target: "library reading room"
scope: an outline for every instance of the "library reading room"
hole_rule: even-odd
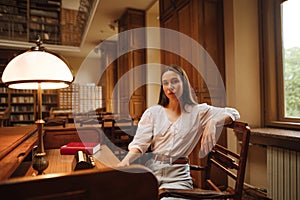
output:
[[[300,29],[298,25],[300,0],[131,0],[127,1],[113,0],[0,0],[0,194],[2,199],[80,199],[135,200],[182,199],[285,200],[300,199],[300,66]]]

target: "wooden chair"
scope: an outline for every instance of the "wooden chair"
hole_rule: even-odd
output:
[[[0,127],[9,126],[9,122],[11,110],[11,107],[9,106],[4,109],[1,109],[0,112]]]
[[[112,122],[112,137],[114,141],[113,142],[120,145],[121,146],[127,146],[128,144],[132,139],[135,134],[136,129],[133,123],[133,119],[117,119]]]
[[[195,188],[191,190],[175,189],[161,189],[159,192],[160,198],[165,197],[177,197],[189,199],[231,199],[238,200],[242,199],[242,195],[243,189],[245,172],[248,150],[250,135],[250,130],[249,126],[245,123],[235,121],[235,122],[225,126],[229,129],[233,129],[236,134],[242,134],[242,141],[241,148],[239,154],[237,154],[222,146],[218,144],[216,144],[212,151],[208,154],[206,166],[191,166],[191,170],[204,171],[205,177],[205,183],[206,189]],[[235,182],[235,187],[228,191],[228,187],[222,187],[215,184],[211,177],[211,173],[214,169],[213,167],[219,168],[221,172],[225,173],[227,177],[232,178]]]
[[[43,120],[45,120],[45,125],[43,126],[59,126],[66,127],[67,119],[68,118],[62,117],[47,117]]]
[[[3,199],[31,199],[48,200],[52,199],[69,200],[80,200],[111,199],[134,200],[158,200],[158,184],[156,178],[149,169],[140,165],[133,165],[125,168],[98,170],[83,170],[70,173],[60,174],[50,174],[33,177],[12,178],[0,183],[0,194]]]
[[[128,150],[128,146],[130,142],[131,142],[136,131],[136,125],[134,125],[134,123],[133,119],[128,118],[126,118],[121,119],[117,119],[113,120],[112,124],[111,133],[111,141],[116,147],[114,152],[115,152],[117,157],[121,160],[127,154]]]

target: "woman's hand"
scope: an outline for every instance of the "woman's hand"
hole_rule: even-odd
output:
[[[206,125],[202,135],[201,141],[200,154],[200,158],[202,158],[206,156],[212,149],[213,147],[216,143],[216,122],[212,120],[210,120]]]
[[[217,127],[222,126],[225,124],[229,124],[233,121],[232,118],[227,115],[221,115],[217,118],[215,118],[209,121],[206,125],[202,135],[201,141],[200,154],[200,158],[202,158],[206,156],[212,149],[216,143],[216,138],[218,139],[221,133],[221,129],[217,134]]]
[[[125,167],[130,165],[130,163],[126,162],[125,163],[123,159],[122,161],[117,164],[117,167]]]
[[[130,165],[131,163],[142,155],[140,151],[137,149],[131,149],[120,163],[117,164],[118,167],[125,167]]]

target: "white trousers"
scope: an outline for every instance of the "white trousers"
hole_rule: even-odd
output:
[[[153,159],[150,159],[146,164],[147,167],[150,168],[158,180],[159,188],[159,189],[164,188],[185,189],[191,189],[193,188],[193,184],[192,179],[190,175],[190,169],[188,164],[172,164],[164,163],[160,161],[157,161]],[[180,198],[162,198],[165,199],[174,199],[178,200]]]

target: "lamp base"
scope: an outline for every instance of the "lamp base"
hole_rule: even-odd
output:
[[[38,171],[38,175],[42,175],[45,169],[48,167],[49,163],[46,157],[46,153],[42,152],[44,153],[36,153],[33,158],[32,163],[32,165],[33,169],[34,169]]]

